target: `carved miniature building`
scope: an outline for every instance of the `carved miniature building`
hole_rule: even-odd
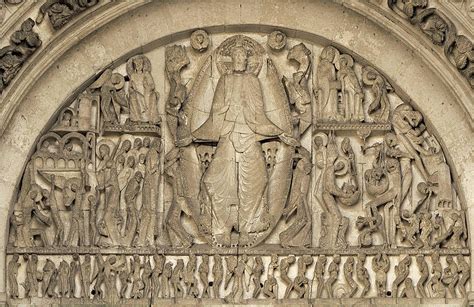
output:
[[[8,41],[0,54],[1,125],[0,135],[1,205],[5,231],[0,262],[0,301],[13,306],[21,304],[113,304],[138,305],[198,304],[375,305],[464,305],[473,300],[471,242],[474,165],[472,27],[459,22],[459,5],[435,7],[427,1],[310,1],[254,3],[250,1],[199,1],[156,2],[53,1],[32,5],[8,0],[2,9],[16,9],[33,17],[13,27],[15,12],[2,25]]]

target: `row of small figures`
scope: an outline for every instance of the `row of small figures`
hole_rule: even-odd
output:
[[[266,280],[262,281],[265,271],[263,257],[255,256],[251,261],[247,255],[213,255],[212,267],[209,255],[201,255],[199,263],[197,255],[189,254],[187,264],[179,257],[167,258],[163,255],[143,256],[133,255],[128,262],[126,255],[109,255],[104,258],[101,254],[83,256],[82,263],[79,255],[74,254],[69,264],[63,257],[58,266],[48,257],[45,261],[42,270],[38,270],[38,255],[22,255],[25,266],[25,280],[19,284],[24,288],[24,297],[59,298],[57,297],[82,298],[110,301],[122,299],[197,298],[221,298],[230,303],[237,303],[246,298],[255,298],[283,299],[298,298],[307,299],[314,298],[367,297],[371,288],[371,276],[365,266],[367,255],[347,256],[342,268],[345,283],[338,283],[341,264],[341,255],[333,255],[328,267],[328,256],[320,255],[315,262],[312,280],[307,276],[308,268],[314,263],[314,257],[309,255],[280,257],[275,254],[271,255],[267,268]],[[395,266],[395,276],[390,292],[387,287],[387,274],[390,268],[390,257],[381,253],[372,257],[372,270],[375,276],[375,289],[378,297],[392,297],[423,298],[428,297],[445,298],[447,289],[451,298],[466,297],[466,284],[470,277],[470,267],[463,255],[454,256],[446,256],[446,267],[443,269],[438,252],[431,255],[431,271],[424,255],[415,256],[419,274],[416,286],[409,276],[413,256],[407,255]],[[18,272],[21,265],[20,255],[14,254],[8,264],[9,297],[13,299],[19,299]],[[296,276],[291,276],[290,271],[296,263]],[[223,283],[227,295],[221,297],[221,287]],[[279,295],[279,285],[284,287],[284,296]]]

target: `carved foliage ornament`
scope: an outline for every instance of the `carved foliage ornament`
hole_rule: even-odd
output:
[[[41,6],[38,14],[36,19],[36,23],[39,24],[44,20],[45,15],[48,15],[50,23],[55,30],[57,30],[61,28],[65,25],[72,19],[78,15],[82,12],[88,9],[97,4],[98,4],[99,0],[46,0],[46,2]]]
[[[0,49],[0,94],[8,86],[11,81],[17,74],[25,61],[40,47],[42,42],[39,36],[33,29],[35,21],[30,18],[23,22],[20,29],[12,34],[10,38],[10,45]],[[97,4],[100,0],[47,0],[41,7],[36,19],[36,24],[41,24],[46,13],[55,31],[61,28],[73,18],[82,12]],[[6,8],[6,4],[19,4],[23,0],[2,0],[0,3],[0,24],[2,23]]]
[[[40,47],[42,42],[39,37],[39,36],[33,29],[35,22],[30,18],[22,23],[21,28],[13,33],[10,37],[10,45],[0,49],[0,94],[8,86],[11,81],[17,74],[26,60]]]
[[[428,0],[412,0],[408,1],[392,0],[388,0],[388,4],[389,8],[408,20],[413,24],[418,26],[425,35],[435,44],[443,47],[445,55],[448,59],[459,71],[467,80],[472,88],[474,88],[474,50],[472,41],[463,35],[458,34],[455,25],[438,9],[428,7]]]

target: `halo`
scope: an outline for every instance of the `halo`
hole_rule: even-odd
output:
[[[108,139],[104,139],[100,141],[96,144],[97,151],[96,149],[96,156],[100,158],[99,153],[100,155],[99,150],[100,146],[105,145],[107,145],[108,146],[110,150],[110,154],[112,155],[115,149],[116,144],[112,141]]]
[[[277,51],[282,50],[285,46],[287,41],[287,37],[286,36],[283,32],[279,31],[273,31],[273,32],[269,34],[267,43],[269,47],[273,50]],[[277,40],[277,37],[281,37],[281,40]]]
[[[263,55],[265,51],[263,47],[259,43],[253,39],[247,36],[241,35],[235,35],[225,40],[215,51],[217,68],[221,75],[228,74],[232,73],[232,67],[231,52],[233,48],[238,46],[242,47],[246,50],[248,57],[248,63],[247,72],[251,73],[257,76],[260,72],[263,65]]]
[[[313,142],[316,137],[321,137],[323,141],[322,147],[323,146],[327,146],[328,142],[328,138],[327,134],[323,133],[324,132],[320,132],[316,134],[313,137]]]
[[[190,42],[193,49],[198,51],[201,52],[206,51],[209,46],[210,42],[209,37],[206,31],[205,31],[201,29],[194,31],[191,35]],[[200,34],[203,38],[203,42],[199,43],[197,40],[197,38]]]
[[[340,64],[342,60],[346,60],[347,64],[346,66],[349,67],[353,67],[354,63],[353,57],[347,54],[342,54],[342,56],[341,54],[335,64],[336,68],[336,69],[340,70],[341,64]]]

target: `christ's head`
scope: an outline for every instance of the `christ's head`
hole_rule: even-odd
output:
[[[234,72],[244,72],[247,68],[248,59],[247,52],[243,47],[239,46],[233,48],[231,54]]]

